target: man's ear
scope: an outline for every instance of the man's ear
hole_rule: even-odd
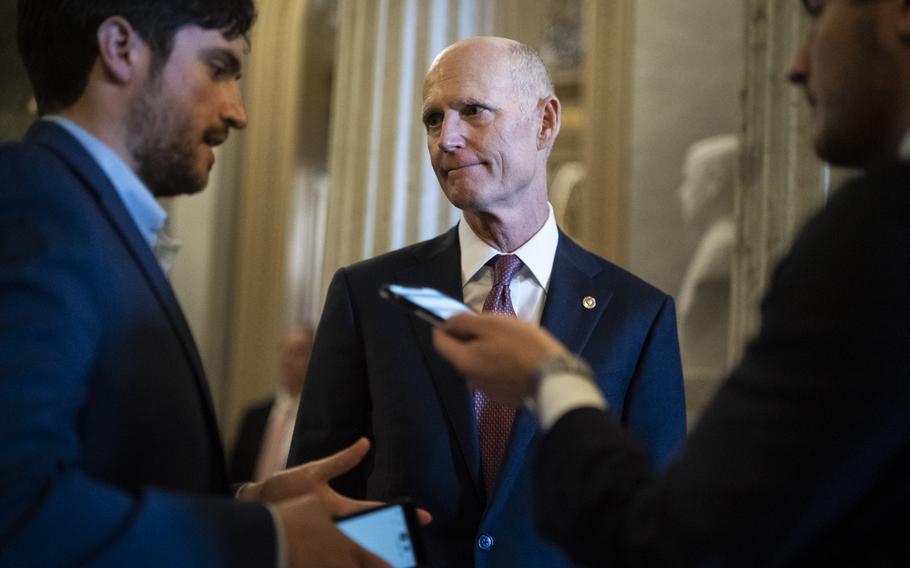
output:
[[[112,80],[122,84],[128,83],[137,73],[137,65],[141,62],[140,51],[147,49],[145,43],[127,20],[119,16],[112,16],[102,22],[97,31],[97,39],[99,51],[99,62],[106,73]]]
[[[547,96],[538,103],[539,107],[542,107],[542,118],[540,127],[537,138],[537,146],[538,150],[551,149],[559,132],[561,123],[561,104],[558,98],[554,96]]]

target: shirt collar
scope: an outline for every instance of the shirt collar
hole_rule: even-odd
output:
[[[548,216],[543,226],[525,243],[512,253],[518,256],[544,290],[548,289],[559,236],[552,207],[548,202]],[[488,261],[495,256],[503,253],[477,237],[462,214],[462,219],[458,227],[461,256],[462,285],[467,284]]]
[[[108,178],[127,210],[132,220],[149,246],[154,249],[159,233],[166,223],[167,215],[165,211],[156,201],[151,192],[119,156],[93,135],[70,120],[57,115],[48,115],[41,119],[58,124],[75,137],[92,157]]]

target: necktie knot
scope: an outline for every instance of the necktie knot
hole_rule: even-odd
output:
[[[498,255],[492,259],[494,271],[493,280],[493,286],[508,286],[515,275],[521,268],[524,265],[518,256],[509,254],[511,255]]]

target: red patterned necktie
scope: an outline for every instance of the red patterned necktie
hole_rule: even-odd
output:
[[[492,498],[508,442],[515,415],[515,409],[492,401],[481,391],[475,390],[473,394],[474,410],[478,428],[481,457],[481,470],[488,501]],[[509,286],[512,279],[523,266],[522,262],[516,255],[500,255],[493,258],[493,285],[484,302],[483,311],[507,315],[515,317],[515,311],[512,304]]]

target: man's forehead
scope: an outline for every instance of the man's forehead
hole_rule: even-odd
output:
[[[189,24],[178,29],[174,37],[175,49],[182,45],[191,49],[216,49],[229,52],[241,60],[250,50],[249,40],[244,36],[227,37],[221,29],[205,28]]]
[[[434,99],[450,100],[473,99],[507,95],[512,92],[511,75],[509,67],[496,59],[468,58],[460,58],[456,60],[441,60],[429,70],[424,82],[423,95],[425,105]]]

